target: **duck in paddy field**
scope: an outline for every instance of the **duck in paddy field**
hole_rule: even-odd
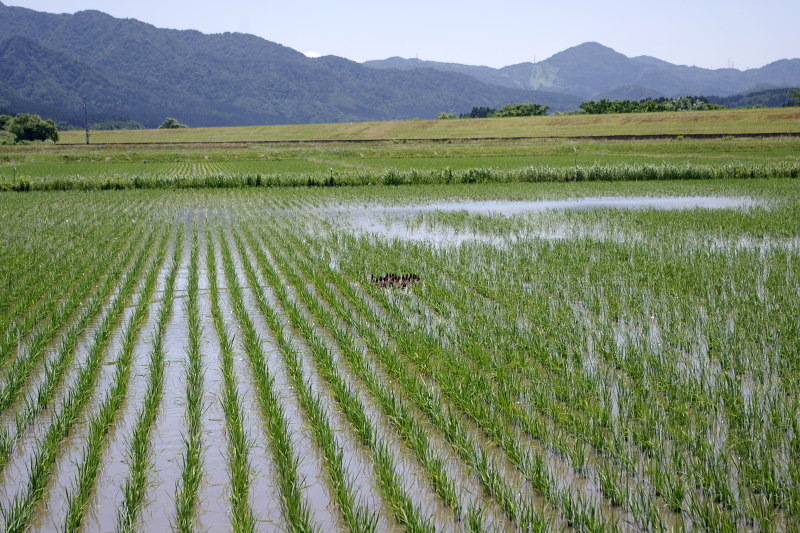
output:
[[[388,273],[380,277],[377,277],[371,274],[371,282],[381,287],[394,287],[405,288],[420,281],[420,277],[418,275],[409,273],[407,274],[402,274]]]

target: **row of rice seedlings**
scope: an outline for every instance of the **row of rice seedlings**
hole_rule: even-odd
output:
[[[40,264],[39,274],[33,281],[21,276],[12,286],[19,291],[9,302],[7,314],[0,319],[0,332],[5,333],[3,341],[0,345],[0,364],[4,364],[12,350],[17,347],[21,340],[31,333],[31,329],[54,310],[59,303],[64,289],[71,288],[72,284],[93,264],[84,254],[65,254],[49,264]],[[81,240],[71,244],[75,247],[79,243],[85,245]],[[9,286],[8,294],[16,292]],[[70,247],[69,242],[64,248]],[[60,255],[54,250],[54,255]]]
[[[74,385],[62,402],[45,435],[39,441],[29,468],[27,487],[18,492],[9,507],[2,509],[6,532],[23,532],[28,529],[30,520],[37,503],[44,497],[54,463],[59,453],[59,446],[80,416],[84,406],[93,394],[99,369],[110,337],[138,281],[156,238],[156,233],[151,231],[133,266],[125,277],[118,295],[96,332],[85,364],[80,370]]]
[[[9,367],[4,380],[3,386],[0,390],[0,414],[4,413],[16,400],[19,394],[29,382],[30,374],[39,363],[47,348],[67,321],[78,308],[83,300],[94,287],[98,279],[106,270],[109,260],[117,250],[113,248],[109,249],[99,248],[105,253],[96,255],[88,254],[94,267],[87,277],[86,272],[82,272],[81,283],[70,288],[66,285],[57,297],[54,293],[52,299],[53,303],[59,302],[58,307],[45,323],[33,333],[23,353],[19,355]],[[34,316],[37,321],[44,317]]]
[[[576,454],[577,451],[582,453],[583,446],[580,442],[565,446],[557,440],[553,442],[552,437],[557,437],[557,433],[548,435],[547,429],[542,427],[535,419],[531,420],[524,416],[524,412],[514,408],[518,402],[509,400],[526,397],[530,398],[532,394],[549,398],[544,388],[539,384],[530,383],[521,385],[513,365],[508,367],[493,365],[500,359],[483,356],[483,360],[491,365],[483,371],[488,375],[494,376],[498,387],[495,398],[495,407],[500,408],[504,415],[516,420],[534,436],[539,439],[549,440],[548,445],[556,445],[558,449],[563,449],[578,470],[585,475],[587,473],[584,466],[586,462],[585,456]],[[473,346],[469,346],[469,342],[465,346],[466,352],[481,353],[481,342],[485,343],[485,339],[480,336],[485,330],[479,332],[473,328],[462,325],[460,331],[468,332],[467,336],[476,335]],[[451,298],[451,303],[456,302],[462,303],[456,316],[462,316],[466,309],[475,310],[477,302],[465,302],[460,299],[461,295],[454,294]],[[576,430],[581,437],[585,437],[582,431],[577,431],[574,425],[576,419],[571,418],[570,430]],[[439,293],[452,291],[456,292],[461,288],[450,285],[450,291],[439,291]],[[438,301],[448,301],[447,296],[439,295]],[[595,461],[603,461],[603,456],[595,456]],[[595,412],[590,405],[586,405],[589,413]],[[433,289],[429,283],[426,287],[426,292]],[[575,383],[574,387],[581,388],[581,384]],[[537,407],[541,407],[541,402],[535,402]],[[615,476],[618,480],[622,472]],[[433,298],[435,302],[438,298]],[[463,344],[463,340],[459,342]]]
[[[91,279],[97,275],[98,257],[99,251],[106,251],[106,247],[115,241],[118,248],[125,242],[109,232],[101,236],[102,245],[96,248],[94,253],[85,254],[86,241],[76,240],[75,248],[80,244],[80,252],[65,256],[57,265],[40,265],[40,274],[33,283],[28,283],[24,280],[17,280],[15,286],[29,288],[15,300],[16,305],[9,309],[8,328],[0,326],[0,330],[5,331],[5,337],[0,345],[0,365],[5,365],[13,351],[18,348],[23,338],[30,335],[39,335],[26,343],[33,344],[43,338],[41,332],[34,332],[34,326],[39,325],[47,318],[57,326],[61,323],[56,320],[60,318],[66,319],[65,314],[79,304],[84,295],[80,289],[85,288],[87,273]],[[132,228],[127,228],[123,233],[128,234]],[[62,316],[52,317],[51,313],[57,313]],[[74,283],[81,281],[77,288]]]
[[[350,531],[368,533],[376,530],[378,518],[358,497],[355,491],[354,482],[345,465],[343,449],[336,441],[334,429],[319,397],[312,389],[304,374],[300,356],[276,311],[267,303],[266,296],[251,262],[246,260],[247,252],[243,241],[238,233],[234,235],[239,253],[242,258],[248,282],[254,293],[258,307],[278,344],[287,371],[304,412],[310,423],[312,433],[324,459],[329,484],[344,521]],[[235,299],[241,299],[241,291],[237,287],[231,292]],[[256,358],[254,364],[260,366],[266,366]]]
[[[197,227],[195,227],[192,237],[188,278],[186,309],[188,321],[188,344],[184,367],[186,387],[186,403],[185,426],[183,437],[183,451],[181,465],[181,479],[176,489],[176,513],[173,526],[179,533],[192,533],[196,530],[194,524],[197,508],[199,487],[203,477],[203,443],[202,424],[204,379],[201,351],[201,322],[198,302],[200,261],[199,256],[200,250]]]
[[[567,489],[555,489],[554,481],[545,469],[539,468],[543,463],[541,457],[521,445],[516,436],[511,433],[504,418],[485,404],[476,396],[465,393],[464,385],[470,383],[478,385],[469,377],[469,373],[462,367],[461,375],[433,374],[434,379],[443,387],[443,391],[481,427],[490,437],[501,445],[508,457],[542,496],[561,509],[566,519],[572,523],[585,525],[591,523],[594,527],[615,529],[617,522],[594,518],[597,513],[596,504],[584,501]],[[381,326],[391,331],[400,351],[411,355],[417,366],[429,373],[432,369],[432,362],[447,358],[441,347],[436,345],[414,346],[414,338],[420,343],[420,334],[413,335],[414,327],[399,313],[392,317],[404,325],[397,327],[383,321]],[[358,305],[361,299],[352,292],[343,279],[340,283],[343,293],[352,293],[352,301]],[[391,305],[382,293],[376,292],[372,295],[389,310],[391,316]],[[361,302],[362,311],[374,316],[374,320],[380,320],[368,306]],[[402,370],[404,365],[394,363],[394,368]],[[421,353],[428,354],[424,359],[418,359]]]
[[[41,295],[52,286],[52,281],[59,278],[54,273],[63,274],[66,264],[74,261],[81,255],[75,252],[84,248],[87,236],[78,232],[74,235],[75,239],[65,243],[59,230],[74,212],[70,213],[63,209],[50,209],[47,217],[41,217],[39,209],[31,210],[36,216],[16,216],[14,221],[5,216],[2,225],[7,235],[15,235],[26,234],[38,244],[31,249],[22,247],[19,242],[8,242],[12,246],[4,247],[0,252],[5,259],[1,266],[0,285],[4,289],[0,295],[0,332],[5,332],[10,324],[18,321],[21,314],[25,312],[30,304],[39,300]],[[97,230],[96,225],[90,224],[91,229]],[[19,226],[20,222],[24,224],[24,228]],[[42,218],[48,221],[42,224]]]
[[[171,267],[167,276],[159,310],[149,359],[147,389],[131,436],[128,443],[127,462],[129,469],[129,474],[122,488],[123,498],[120,506],[117,511],[118,515],[117,532],[122,533],[134,533],[144,500],[152,464],[150,457],[152,431],[163,395],[164,379],[164,360],[163,337],[173,309],[175,284],[183,253],[183,239],[184,227],[181,223],[177,229]]]
[[[69,502],[64,531],[73,532],[78,530],[82,524],[102,461],[102,455],[107,436],[119,409],[127,395],[134,349],[139,336],[140,330],[148,311],[162,265],[166,257],[169,236],[165,234],[146,277],[135,308],[123,333],[123,343],[115,362],[115,371],[109,391],[96,412],[90,417],[88,433],[86,437],[82,459],[78,467],[76,480],[66,496]]]
[[[252,474],[249,457],[251,444],[247,429],[243,424],[242,407],[233,369],[233,340],[229,333],[220,307],[215,248],[210,227],[206,226],[205,231],[207,251],[206,258],[212,315],[221,350],[221,367],[223,379],[223,387],[221,403],[225,417],[228,441],[228,465],[230,480],[231,530],[237,533],[251,533],[255,531],[256,519],[249,502],[249,496]],[[288,436],[283,442],[288,441]]]
[[[396,520],[411,532],[429,532],[434,530],[429,518],[424,517],[406,492],[398,477],[395,458],[387,445],[376,433],[374,426],[358,396],[340,375],[338,366],[324,341],[319,336],[312,325],[307,321],[295,303],[290,299],[287,291],[263,254],[255,249],[262,274],[273,289],[281,305],[286,312],[292,324],[300,330],[309,346],[315,362],[321,374],[330,385],[333,395],[352,424],[362,444],[370,450],[379,487]]]
[[[312,518],[310,505],[303,497],[301,480],[299,470],[299,459],[293,445],[283,408],[275,391],[274,377],[268,374],[266,361],[258,334],[246,308],[226,236],[218,230],[225,273],[234,311],[243,334],[243,345],[250,364],[258,393],[257,397],[269,434],[269,439],[273,460],[276,465],[284,517],[288,526],[292,531],[305,532],[312,532],[318,529]]]
[[[460,495],[453,481],[447,473],[444,462],[433,447],[425,430],[416,419],[408,405],[385,385],[369,365],[356,345],[352,336],[339,325],[332,315],[306,287],[305,281],[300,278],[292,267],[287,264],[281,253],[272,246],[272,256],[278,263],[284,275],[295,288],[302,302],[320,324],[324,324],[331,333],[341,352],[357,375],[366,385],[398,432],[413,452],[427,474],[432,485],[441,499],[454,513],[456,520],[460,521],[463,517]],[[276,242],[272,238],[268,242]]]
[[[356,329],[384,366],[390,376],[396,379],[415,403],[430,419],[431,423],[443,431],[446,438],[461,457],[476,474],[480,483],[488,495],[496,500],[512,521],[524,530],[533,531],[544,531],[552,527],[548,519],[536,504],[519,497],[511,484],[502,476],[498,465],[472,436],[455,413],[447,407],[439,396],[409,370],[407,364],[399,359],[395,349],[385,344],[370,324],[379,324],[382,330],[387,324],[372,311],[364,301],[353,293],[352,289],[344,279],[333,276],[335,286],[343,293],[348,295],[352,304],[368,317],[366,321],[355,317],[352,313],[332,292],[326,281],[317,273],[321,270],[312,271],[303,262],[297,263],[302,271],[313,280],[316,287],[342,319]],[[533,486],[543,495],[547,495],[552,481],[544,469],[541,457],[526,462],[538,469],[535,476],[529,475],[537,481]],[[393,332],[392,339],[400,333]]]
[[[0,430],[0,473],[5,467],[16,443],[44,409],[50,405],[66,371],[72,363],[79,338],[83,335],[88,324],[98,316],[102,309],[103,304],[111,293],[137,249],[136,244],[141,243],[142,233],[132,239],[127,250],[122,253],[119,260],[108,270],[105,282],[85,307],[79,319],[66,331],[61,340],[55,357],[48,362],[44,370],[44,379],[35,393],[27,397],[24,405],[15,415],[15,423],[13,435],[6,426]],[[110,254],[106,261],[111,262],[114,254]]]

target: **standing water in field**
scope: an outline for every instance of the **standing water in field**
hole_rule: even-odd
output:
[[[458,231],[449,227],[433,227],[425,221],[424,216],[439,213],[460,213],[489,216],[498,215],[507,217],[529,214],[542,214],[555,211],[580,211],[604,209],[633,210],[652,209],[663,210],[744,208],[761,204],[749,198],[702,196],[698,197],[602,197],[559,200],[525,201],[465,201],[419,205],[395,206],[380,205],[354,208],[348,212],[337,211],[335,215],[339,221],[341,216],[355,228],[367,232],[407,240],[428,242],[434,244],[456,244],[468,240],[486,240],[486,236],[474,230]],[[562,231],[554,234],[544,233],[540,236],[552,238],[563,238]],[[500,241],[491,237],[491,242]]]

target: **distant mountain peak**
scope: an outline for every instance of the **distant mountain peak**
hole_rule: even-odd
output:
[[[688,95],[727,96],[746,91],[759,84],[770,84],[776,86],[800,86],[800,59],[780,60],[759,69],[752,69],[745,72],[733,69],[713,70],[672,64],[656,58],[644,55],[630,58],[601,43],[586,42],[557,53],[546,59],[535,63],[525,62],[497,69],[447,63],[425,62],[424,67],[464,72],[487,83],[539,90],[555,91],[588,99],[607,97],[621,97],[637,98],[665,96],[675,97]],[[423,65],[409,60],[402,66],[390,60],[368,62],[364,65],[374,68],[423,68]]]

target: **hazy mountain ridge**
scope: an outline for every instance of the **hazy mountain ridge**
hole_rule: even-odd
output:
[[[251,35],[232,33],[208,35],[196,31],[160,29],[134,19],[118,19],[97,11],[85,11],[70,15],[49,14],[0,4],[0,72],[5,83],[0,85],[0,105],[16,111],[58,110],[63,116],[82,116],[81,97],[87,95],[93,114],[130,117],[152,127],[170,115],[192,126],[208,126],[358,121],[421,118],[435,118],[439,112],[466,112],[474,106],[498,107],[506,103],[538,101],[558,110],[576,108],[580,99],[553,92],[540,92],[489,85],[463,73],[436,70],[378,71],[349,60],[332,56],[313,59],[287,47]]]
[[[578,96],[584,99],[601,98],[626,98],[637,99],[662,96],[675,97],[687,95],[728,96],[753,89],[758,85],[785,86],[800,86],[800,59],[783,59],[760,68],[743,71],[735,69],[705,69],[694,66],[676,65],[648,56],[628,57],[598,43],[589,42],[567,49],[537,63],[521,63],[497,69],[394,57],[389,59],[364,62],[365,66],[382,69],[391,68],[413,69],[426,68],[455,71],[468,74],[487,83],[520,88],[561,92]]]

